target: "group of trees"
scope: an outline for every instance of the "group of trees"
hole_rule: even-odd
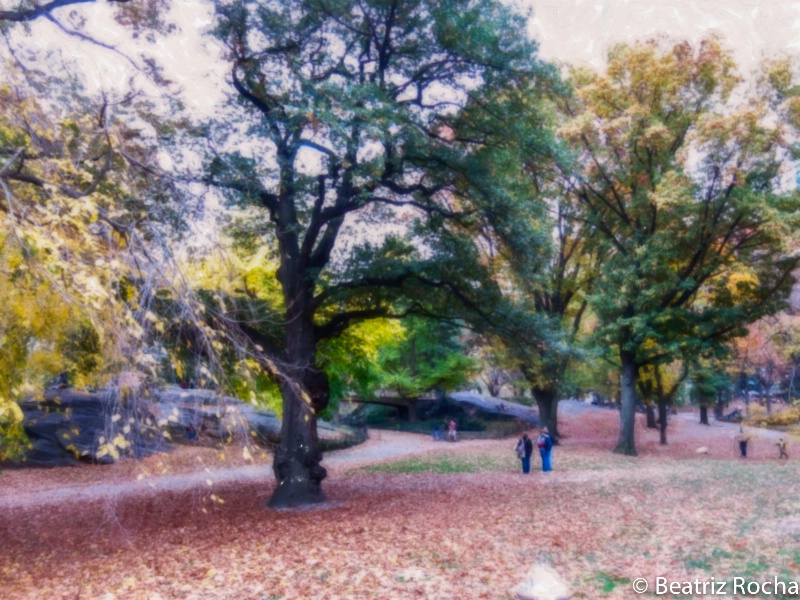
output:
[[[571,373],[589,355],[619,372],[623,419],[617,451],[635,455],[634,414],[637,390],[665,409],[688,366],[720,359],[749,324],[782,308],[797,267],[798,195],[782,186],[800,119],[800,99],[791,62],[771,62],[755,82],[743,81],[719,39],[694,45],[657,41],[612,48],[604,72],[576,68],[564,73],[538,59],[523,16],[494,0],[295,0],[217,2],[212,35],[224,48],[230,99],[217,117],[199,126],[157,115],[154,107],[130,96],[91,105],[53,75],[43,84],[21,63],[10,63],[0,89],[0,177],[2,222],[0,284],[20,296],[2,317],[0,418],[9,432],[20,420],[13,403],[24,391],[13,382],[36,379],[34,356],[46,351],[59,372],[70,359],[77,374],[142,366],[156,354],[168,356],[176,372],[192,362],[221,385],[282,398],[283,430],[274,465],[278,485],[270,504],[283,506],[323,500],[316,422],[334,395],[368,388],[380,363],[384,382],[407,394],[455,383],[473,365],[457,358],[458,330],[483,341],[498,364],[518,371],[535,397],[542,418],[558,436],[557,404]],[[193,216],[185,198],[201,189],[222,199],[235,260],[200,263],[195,256],[177,257],[173,248]],[[0,12],[6,24],[50,18],[70,0]],[[160,20],[119,3],[119,20],[158,29]],[[41,99],[43,86],[64,91]],[[166,148],[173,168],[164,173]],[[163,26],[160,35],[180,35]]]

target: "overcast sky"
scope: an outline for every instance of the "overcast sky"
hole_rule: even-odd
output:
[[[608,49],[616,42],[632,42],[660,35],[695,41],[713,32],[718,33],[733,52],[744,74],[755,68],[763,57],[782,53],[800,55],[800,1],[779,0],[510,0],[521,8],[534,8],[529,32],[539,42],[541,58],[562,63],[576,63],[601,68]],[[160,64],[165,67],[169,77],[183,84],[189,91],[187,99],[190,106],[201,112],[209,112],[224,88],[224,65],[215,60],[215,42],[202,34],[211,24],[212,3],[206,0],[173,0],[174,20],[180,23],[181,33],[173,35],[158,48]],[[80,62],[89,80],[105,88],[124,88],[131,73],[130,65],[111,52],[65,37],[51,24],[41,20],[35,25],[33,41],[39,47],[61,48]],[[125,48],[126,31],[111,20],[108,2],[81,5],[80,11],[96,36],[106,42]],[[55,12],[60,19],[68,20],[69,9]],[[15,0],[0,0],[1,7],[15,4]]]
[[[766,56],[778,53],[800,54],[800,2],[783,0],[516,0],[519,6],[533,6],[534,16],[529,27],[533,37],[539,41],[542,59],[602,67],[606,52],[615,43],[636,41],[663,34],[695,42],[712,32],[719,34],[734,53],[743,73],[752,70]]]

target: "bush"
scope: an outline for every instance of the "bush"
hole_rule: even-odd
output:
[[[379,405],[369,405],[365,405],[357,419],[365,425],[380,425],[397,418],[398,414],[398,410],[396,408]]]
[[[745,420],[747,424],[759,427],[784,427],[800,423],[800,406],[796,405],[792,405],[778,412],[767,414],[766,408],[751,403],[748,416]]]

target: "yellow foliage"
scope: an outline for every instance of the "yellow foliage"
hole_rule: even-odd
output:
[[[7,150],[0,169],[0,365],[0,458],[11,451],[3,446],[20,414],[16,402],[55,374],[71,371],[75,385],[94,383],[92,377],[122,360],[136,360],[135,337],[138,325],[128,304],[135,296],[125,284],[133,269],[126,255],[133,228],[122,234],[120,228],[130,221],[127,207],[147,183],[145,178],[135,179],[121,151],[140,160],[146,155],[141,137],[127,135],[127,118],[116,113],[126,109],[105,102],[102,110],[60,88],[57,79],[46,80],[53,94],[46,103],[31,79],[41,75],[19,73],[16,64],[8,62],[0,73],[0,145]]]
[[[20,424],[23,419],[23,414],[17,403],[6,398],[0,397],[0,425],[11,426]]]
[[[782,427],[800,424],[800,406],[794,405],[776,411],[769,415],[765,408],[759,405],[751,403],[746,421],[749,424],[761,427],[769,427],[773,426]]]

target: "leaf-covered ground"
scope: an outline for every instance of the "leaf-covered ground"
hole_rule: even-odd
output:
[[[309,511],[277,512],[264,509],[273,481],[236,481],[188,490],[102,497],[95,500],[14,508],[0,513],[0,581],[3,598],[99,598],[296,599],[427,598],[431,599],[512,598],[510,591],[538,561],[549,561],[581,598],[633,598],[630,580],[663,576],[675,581],[746,579],[800,581],[800,487],[796,459],[779,463],[773,437],[755,434],[747,462],[734,458],[734,427],[705,427],[685,418],[672,418],[669,447],[660,448],[656,432],[637,427],[641,457],[625,458],[611,454],[619,419],[612,410],[563,411],[565,443],[555,449],[555,471],[522,476],[513,452],[514,439],[448,444],[409,438],[423,452],[395,460],[380,459],[380,439],[370,442],[374,451],[350,450],[359,460],[335,459],[325,488],[331,502]],[[0,498],[57,482],[58,487],[94,484],[100,472],[110,481],[138,477],[146,467],[154,477],[158,458],[143,464],[42,471],[6,471],[0,478]],[[184,449],[160,463],[167,473],[191,471],[198,460],[224,462],[209,450]],[[699,446],[708,447],[708,454],[696,454]]]

